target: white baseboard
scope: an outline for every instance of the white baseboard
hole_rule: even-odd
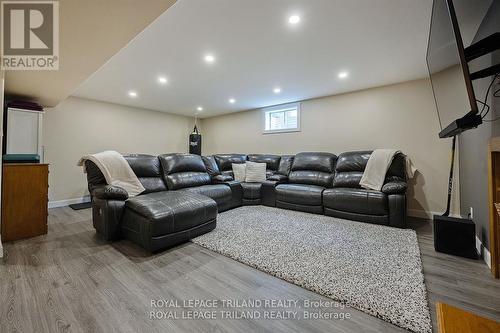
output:
[[[488,267],[491,269],[491,255],[489,251],[486,247],[483,247],[483,258]]]
[[[482,251],[483,248],[482,243],[478,236],[476,234],[475,239],[476,250],[480,257],[483,254]]]
[[[437,214],[438,213],[428,211],[412,209],[408,209],[407,211],[407,215],[413,217],[421,218],[426,219],[432,219],[433,215]]]
[[[432,219],[434,215],[441,215],[444,213],[440,212],[437,212],[420,210],[412,209],[408,209],[407,212],[408,216],[426,219]],[[451,214],[448,216],[456,218],[461,218],[461,216],[457,214]]]
[[[491,256],[489,250],[485,247],[483,245],[481,241],[477,235],[476,236],[476,248],[478,252],[478,253],[483,259],[487,266],[491,269]]]
[[[56,201],[50,201],[48,204],[48,208],[54,208],[63,207],[67,206],[71,204],[76,204],[81,203],[90,202],[90,195],[89,197],[88,195],[83,197]]]

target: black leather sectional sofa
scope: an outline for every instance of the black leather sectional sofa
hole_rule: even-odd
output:
[[[166,154],[158,156],[142,155],[124,156],[146,190],[139,195],[130,199],[124,189],[106,184],[104,176],[92,161],[85,161],[89,190],[92,199],[93,223],[98,233],[108,240],[127,238],[150,251],[154,251],[173,246],[215,229],[217,213],[245,205],[263,205],[332,216],[346,219],[405,228],[406,218],[406,192],[405,161],[403,155],[397,155],[391,164],[381,191],[366,190],[360,187],[359,183],[371,153],[370,151],[345,152],[337,156],[330,153],[319,153],[307,152],[284,156],[256,154],[221,154],[203,157],[187,154]],[[259,183],[238,182],[233,179],[232,164],[248,161],[267,163],[266,181]]]

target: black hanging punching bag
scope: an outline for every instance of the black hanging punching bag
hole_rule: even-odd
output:
[[[201,155],[201,147],[202,141],[201,135],[198,130],[196,125],[195,124],[193,131],[189,136],[189,153],[192,154]]]

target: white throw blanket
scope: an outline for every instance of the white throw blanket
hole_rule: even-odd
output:
[[[89,160],[96,164],[104,176],[108,185],[118,186],[124,189],[128,192],[129,197],[135,196],[143,192],[145,189],[142,185],[130,166],[123,156],[119,153],[115,151],[105,151],[103,152],[84,156],[79,160],[78,165],[84,167],[84,172],[86,172],[84,162],[85,160]]]
[[[401,153],[401,151],[394,149],[375,149],[372,153],[368,161],[360,182],[360,186],[367,189],[371,189],[380,191],[384,183],[386,174],[395,156]],[[408,178],[413,178],[416,169],[409,158],[405,155],[405,162],[406,174]]]

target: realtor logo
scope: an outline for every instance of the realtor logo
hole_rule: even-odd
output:
[[[59,5],[58,1],[1,1],[1,68],[5,70],[57,70],[59,66]]]

